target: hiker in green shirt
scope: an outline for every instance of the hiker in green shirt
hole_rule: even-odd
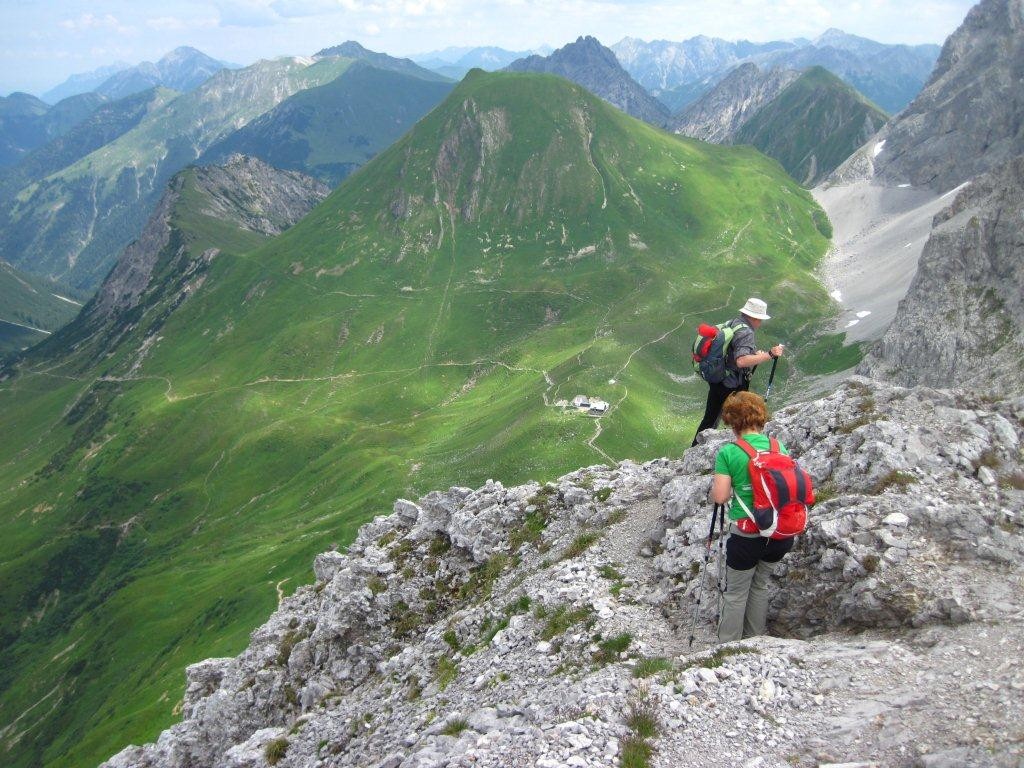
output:
[[[749,508],[753,508],[753,495],[748,468],[749,456],[734,443],[725,443],[716,454],[711,500],[716,504],[725,504],[732,498],[728,514],[731,524],[726,546],[726,589],[723,609],[718,629],[719,640],[723,643],[765,633],[768,603],[768,582],[776,564],[791,550],[794,538],[772,539],[762,537],[753,523],[744,513],[740,500]],[[757,450],[769,449],[769,438],[762,432],[769,417],[764,401],[759,395],[748,392],[736,392],[727,397],[722,410],[722,419],[733,431],[737,439],[742,438]],[[788,452],[780,442],[780,452]]]

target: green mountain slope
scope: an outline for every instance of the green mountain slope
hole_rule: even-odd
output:
[[[0,200],[6,200],[27,186],[57,172],[134,128],[150,111],[158,109],[177,96],[176,92],[160,88],[156,88],[115,101],[102,104],[90,115],[65,133],[29,153],[13,166],[0,169]]]
[[[0,205],[0,257],[27,271],[61,279],[80,289],[94,289],[108,272],[119,252],[140,232],[169,178],[195,159],[213,143],[268,110],[296,91],[330,82],[348,67],[350,60],[335,58],[315,62],[288,58],[260,62],[241,70],[223,70],[192,91],[149,113],[135,128],[62,170],[22,189],[14,200]]]
[[[50,340],[0,383],[0,456],[0,650],[11,660],[0,678],[0,738],[11,766],[90,766],[130,741],[148,740],[176,718],[184,665],[208,656],[234,654],[280,595],[308,578],[313,553],[349,542],[358,524],[389,508],[394,498],[446,485],[553,477],[582,464],[681,453],[699,419],[705,388],[691,376],[687,350],[695,323],[731,317],[750,293],[769,297],[776,318],[761,337],[798,339],[829,310],[829,299],[811,274],[826,246],[822,214],[805,191],[757,151],[677,139],[621,113],[579,87],[551,75],[474,73],[402,139],[354,174],[296,226],[254,250],[251,236],[208,217],[202,196],[184,192],[171,220],[167,255],[185,246],[195,270],[159,270],[144,302],[118,315],[118,329],[97,340],[72,325]],[[599,420],[552,405],[579,392],[607,399],[612,410]]]
[[[393,57],[387,54],[368,50],[358,42],[349,40],[339,45],[320,50],[315,54],[315,58],[336,57],[342,57],[364,62],[376,68],[400,73],[425,80],[437,82],[449,82],[450,79],[431,70],[420,66],[410,59]]]
[[[813,67],[786,88],[771,102],[761,109],[740,128],[733,142],[751,144],[780,162],[792,176],[806,186],[813,186],[826,177],[875,133],[889,117],[850,86],[821,67]]]
[[[202,162],[220,163],[234,152],[259,158],[276,167],[302,171],[334,185],[396,140],[449,93],[455,85],[380,69],[358,61],[336,79],[322,86],[301,91],[213,146],[203,155]]]
[[[22,159],[28,152],[65,133],[87,117],[107,99],[103,95],[92,93],[80,94],[66,98],[51,107],[35,97],[28,94],[16,92],[7,97],[0,97],[0,167],[11,165]]]
[[[21,272],[5,262],[0,261],[0,359],[13,352],[19,351],[43,340],[53,332],[73,319],[81,308],[81,297],[63,286],[44,279]]]

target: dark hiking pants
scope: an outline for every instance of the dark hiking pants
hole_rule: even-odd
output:
[[[698,428],[692,443],[691,447],[697,444],[697,438],[702,431],[717,426],[725,400],[732,393],[738,391],[748,391],[750,380],[746,380],[737,387],[731,389],[720,383],[710,383],[704,416]]]

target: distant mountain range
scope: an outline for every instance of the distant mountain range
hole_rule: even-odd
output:
[[[230,64],[213,59],[195,48],[185,46],[174,49],[155,63],[145,62],[118,72],[110,77],[95,88],[96,92],[113,99],[122,98],[153,87],[161,86],[182,92],[189,92],[207,80],[220,70],[234,68]]]
[[[344,57],[367,63],[377,68],[401,73],[425,80],[438,81],[449,81],[450,79],[417,64],[412,59],[394,57],[384,53],[369,50],[356,41],[347,41],[342,44],[321,50],[315,54],[315,58]]]
[[[476,47],[451,47],[442,50],[413,55],[410,58],[422,66],[459,81],[470,69],[477,68],[492,72],[501,69],[518,59],[534,55],[546,56],[554,50],[549,45],[526,51],[512,51],[494,46],[478,46]]]
[[[762,66],[801,70],[814,66],[822,66],[848,83],[885,111],[894,114],[907,105],[917,94],[929,76],[941,48],[936,45],[887,45],[831,29],[812,41],[803,39],[756,44],[745,41],[734,42],[700,36],[682,42],[658,41],[647,42],[628,37],[611,47],[627,71],[640,83],[673,109],[678,110],[695,100],[738,64],[748,62]]]
[[[405,68],[390,70],[359,61],[328,84],[298,92],[274,108],[210,147],[201,158],[202,163],[219,163],[235,152],[257,157],[278,168],[303,171],[333,186],[396,140],[449,93],[455,84],[423,69],[428,79],[407,72]]]
[[[17,198],[0,203],[0,257],[21,268],[68,282],[79,289],[94,289],[109,270],[121,249],[138,235],[170,177],[195,160],[212,145],[296,92],[332,81],[352,63],[352,59],[328,58],[317,61],[288,58],[261,62],[241,70],[222,70],[192,92],[183,94],[148,112],[137,125],[111,142],[20,191]]]
[[[585,36],[545,57],[534,55],[515,61],[506,67],[507,71],[556,74],[577,83],[628,114],[657,126],[663,126],[669,118],[669,110],[639,85],[623,68],[612,51],[603,45],[595,37]]]
[[[752,145],[781,163],[788,173],[804,186],[812,187],[826,177],[884,125],[889,117],[851,87],[822,67],[812,67],[786,87],[739,128],[734,138],[735,143]]]
[[[83,120],[43,145],[26,154],[15,164],[0,170],[0,201],[6,200],[29,185],[72,164],[83,157],[116,139],[139,124],[150,112],[159,109],[180,94],[163,88],[155,88],[114,101],[100,100],[99,106]],[[91,93],[65,100],[92,98]]]
[[[124,70],[128,69],[133,65],[123,62],[116,62],[110,65],[103,66],[90,72],[71,75],[61,84],[43,93],[40,98],[50,104],[54,104],[68,97],[93,91],[112,76]]]
[[[68,97],[52,107],[34,96],[24,93],[16,92],[7,97],[0,97],[0,168],[15,164],[33,150],[62,135],[86,118],[100,105],[109,99],[103,95],[91,93]]]

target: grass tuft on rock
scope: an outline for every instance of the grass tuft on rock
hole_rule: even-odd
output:
[[[266,745],[264,754],[267,761],[271,766],[276,765],[279,761],[285,757],[289,743],[287,739],[283,738],[279,738],[270,742]]]

